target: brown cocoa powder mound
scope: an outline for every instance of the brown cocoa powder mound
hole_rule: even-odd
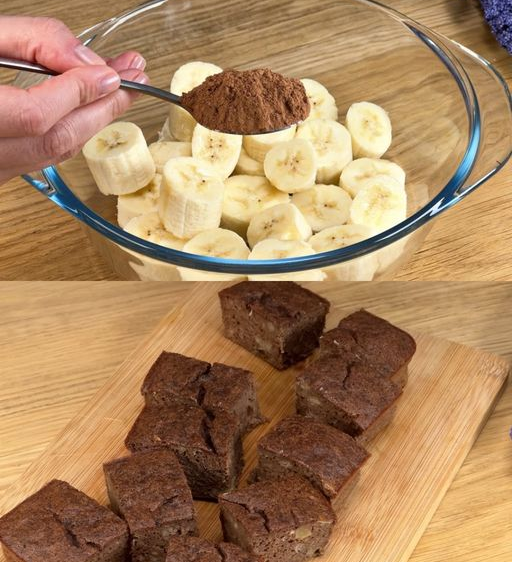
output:
[[[195,118],[200,124],[209,129],[235,134],[247,135],[268,132],[286,128],[307,118],[310,112],[310,105],[304,86],[300,80],[287,78],[268,69],[258,69],[247,71],[227,70],[208,78],[199,86],[182,96],[182,104]]]

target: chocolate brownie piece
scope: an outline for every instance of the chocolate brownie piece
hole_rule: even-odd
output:
[[[243,550],[236,545],[228,543],[215,544],[203,539],[195,537],[175,537],[170,540],[168,547],[166,562],[262,562],[260,558]]]
[[[39,562],[43,561],[60,562],[124,562],[128,553],[129,539],[126,523],[109,510],[65,482],[54,480],[19,505],[0,519],[0,540],[3,545],[6,559],[15,562]]]
[[[220,411],[215,414],[209,414],[198,406],[177,405],[171,406],[153,406],[145,407],[130,431],[125,442],[128,449],[133,452],[145,451],[155,449],[170,449],[176,454],[182,466],[195,499],[216,499],[219,494],[236,487],[243,465],[243,453],[238,419],[228,412]]]
[[[325,327],[325,320],[330,305],[325,299],[293,282],[243,282],[219,292],[225,334],[228,338],[260,357],[278,369],[285,369],[308,357],[318,346],[319,339]]]
[[[218,410],[225,410],[239,417],[242,434],[260,425],[264,420],[260,413],[255,389],[254,376],[251,372],[238,368],[216,363],[212,366],[208,363],[178,354],[163,352],[149,371],[142,387],[142,392],[148,405],[169,405],[178,404],[199,405],[209,412],[214,413]]]
[[[361,443],[367,443],[389,424],[394,414],[396,403],[402,392],[400,386],[389,379],[376,377],[371,368],[365,362],[348,363],[339,357],[327,356],[317,360],[297,377],[297,412],[301,415],[312,418],[334,427],[354,437]]]
[[[167,543],[172,535],[193,535],[198,534],[192,495],[182,468],[175,454],[169,450],[151,450],[116,460],[103,466],[112,508],[124,518],[128,524],[131,537],[131,562],[165,562]]]
[[[347,362],[363,358],[375,375],[393,380],[403,388],[407,381],[407,371],[408,365],[416,350],[416,343],[410,335],[385,320],[374,315],[364,310],[360,310],[343,319],[335,329],[328,332],[321,338],[319,356],[338,355],[344,358]]]
[[[336,518],[329,501],[324,495],[306,480],[297,476],[291,476],[278,481],[269,481],[259,482],[244,489],[222,495],[219,499],[223,529],[225,539],[254,554],[261,556],[264,562],[302,562],[308,559],[322,554],[329,540]]]
[[[333,498],[350,491],[351,487],[357,480],[358,471],[370,455],[350,436],[326,424],[300,416],[293,416],[282,421],[260,441],[258,446],[259,462],[255,475],[256,480],[268,480],[279,479],[284,476],[297,474],[307,479],[328,497]]]

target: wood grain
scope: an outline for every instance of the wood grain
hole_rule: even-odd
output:
[[[13,180],[0,188],[0,278],[6,280],[87,280],[116,279],[110,269],[85,237],[80,224],[19,180]],[[509,241],[512,235],[512,194],[508,188],[512,173],[511,166],[436,222],[422,249],[407,266],[396,275],[399,280],[512,280],[512,263],[509,258]],[[426,3],[412,0],[388,0],[389,5],[466,45],[492,61],[512,84],[512,67],[507,52],[499,47],[484,22],[478,0],[432,0]],[[51,0],[41,3],[18,0],[4,0],[2,13],[15,14],[51,15],[61,18],[76,32],[134,5],[133,0],[121,0],[113,6],[98,0],[83,0],[77,9],[76,3]]]
[[[136,345],[147,335],[158,317],[162,317],[178,299],[187,300],[190,286],[118,283],[48,283],[4,284],[0,285],[0,320],[3,334],[0,350],[3,389],[0,396],[0,483],[3,488],[18,476],[49,440],[53,439]],[[512,393],[509,389],[459,474],[411,559],[437,561],[441,559],[474,562],[486,559],[503,562],[510,560],[512,544],[510,481],[511,454],[507,428],[511,423]],[[510,316],[502,314],[512,306],[512,290],[507,284],[406,283],[338,285],[333,284],[312,285],[335,304],[330,322],[361,306],[365,306],[408,329],[419,330],[500,353],[512,360]],[[222,345],[218,350],[204,351],[204,357],[229,350]],[[185,345],[184,351],[195,345],[196,331]],[[250,356],[259,372],[266,372],[263,364]],[[240,357],[237,350],[229,357],[234,363]],[[106,424],[105,431],[115,431],[115,424]],[[204,330],[212,329],[208,315]],[[176,319],[180,326],[188,326],[188,322]],[[378,455],[387,450],[387,445],[378,449]],[[115,454],[114,442],[109,452]],[[117,412],[111,418],[120,419]],[[470,529],[471,541],[466,540]]]

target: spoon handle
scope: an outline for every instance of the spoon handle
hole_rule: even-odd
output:
[[[138,92],[181,106],[181,97],[161,89],[144,84],[125,80],[121,80],[121,88]],[[0,57],[0,67],[52,76],[58,75],[59,73],[40,65],[33,63],[5,57]]]

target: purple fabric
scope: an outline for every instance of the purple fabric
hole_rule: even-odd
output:
[[[493,32],[501,44],[512,54],[512,0],[481,0],[485,17],[489,23]]]

